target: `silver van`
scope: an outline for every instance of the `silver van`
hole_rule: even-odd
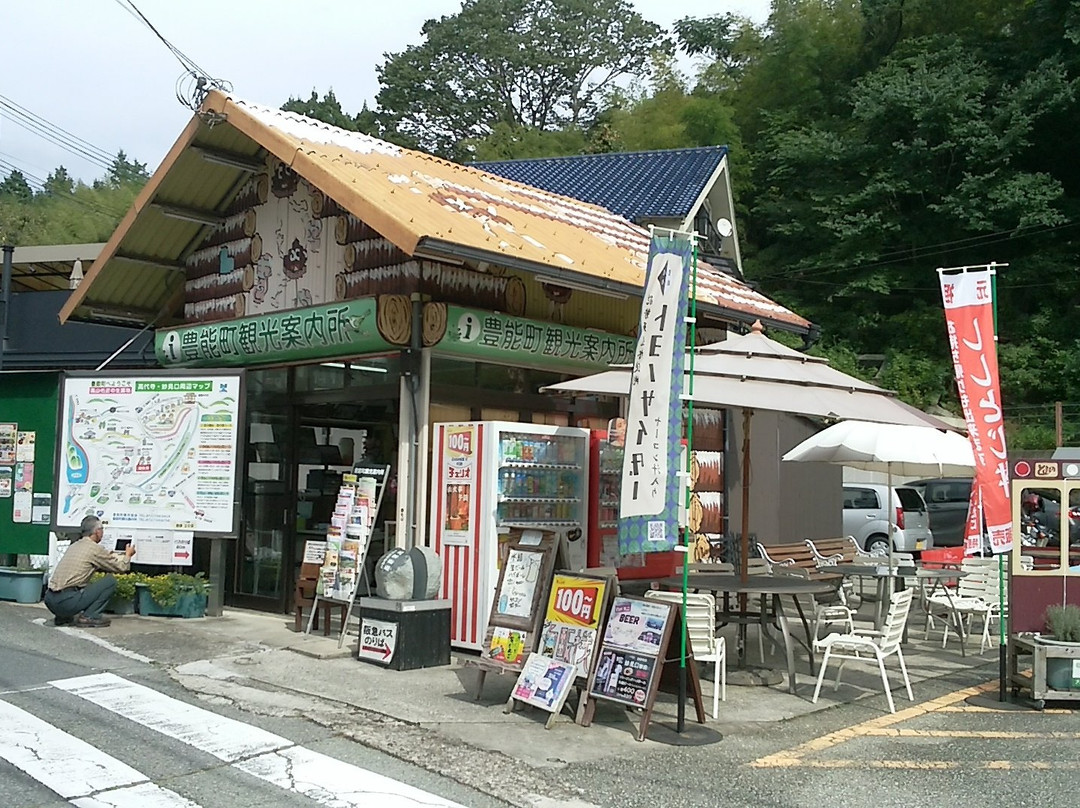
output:
[[[909,486],[894,486],[892,500],[894,513],[890,516],[888,512],[888,486],[883,484],[848,484],[843,487],[843,534],[852,536],[865,551],[887,554],[891,520],[894,552],[917,552],[934,547],[926,505],[918,490]]]

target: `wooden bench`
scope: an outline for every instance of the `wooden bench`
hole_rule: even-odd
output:
[[[861,550],[853,537],[849,537],[821,539],[808,539],[804,541],[819,564],[853,563],[868,560],[868,555]]]
[[[818,562],[811,547],[805,542],[768,545],[757,543],[757,550],[760,556],[773,566],[795,567],[805,570],[808,576],[812,578],[831,578],[838,577],[834,574],[822,573],[818,571]]]

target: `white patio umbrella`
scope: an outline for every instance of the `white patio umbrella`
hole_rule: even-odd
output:
[[[782,461],[834,463],[870,471],[887,472],[889,496],[888,510],[890,525],[889,560],[891,567],[893,551],[893,525],[892,478],[894,474],[905,476],[964,476],[973,473],[975,462],[969,439],[957,433],[923,426],[878,423],[848,420],[837,423],[808,438],[782,456]]]

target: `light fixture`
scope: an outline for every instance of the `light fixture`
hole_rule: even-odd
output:
[[[77,258],[75,259],[69,279],[69,289],[74,290],[78,288],[84,277],[81,260]]]
[[[155,203],[154,205],[159,211],[163,215],[170,218],[202,225],[217,225],[224,221],[224,217],[210,212],[196,210],[188,208],[178,207]]]
[[[320,364],[320,366],[329,368],[346,369],[375,373],[387,373],[388,369],[383,367],[360,365],[350,363],[332,362],[325,362]]]
[[[558,286],[620,300],[626,300],[630,295],[612,290],[594,287],[586,284],[539,275],[533,277],[539,283]]]
[[[260,171],[264,168],[263,164],[257,160],[239,155],[216,151],[200,147],[193,148],[205,162],[253,173]]]

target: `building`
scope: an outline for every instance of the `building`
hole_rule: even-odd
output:
[[[538,395],[540,386],[631,360],[648,249],[648,231],[605,209],[294,115],[211,92],[63,308],[60,320],[153,324],[157,359],[164,368],[246,367],[246,449],[240,534],[227,560],[229,602],[272,609],[286,608],[307,536],[319,534],[336,476],[349,461],[363,457],[392,464],[397,487],[382,514],[385,544],[425,542],[430,424],[438,421],[492,419],[560,424],[606,420],[613,412],[598,403]],[[703,263],[699,266],[698,315],[701,326],[717,330],[759,319],[773,327],[806,335],[811,324],[728,274]]]

